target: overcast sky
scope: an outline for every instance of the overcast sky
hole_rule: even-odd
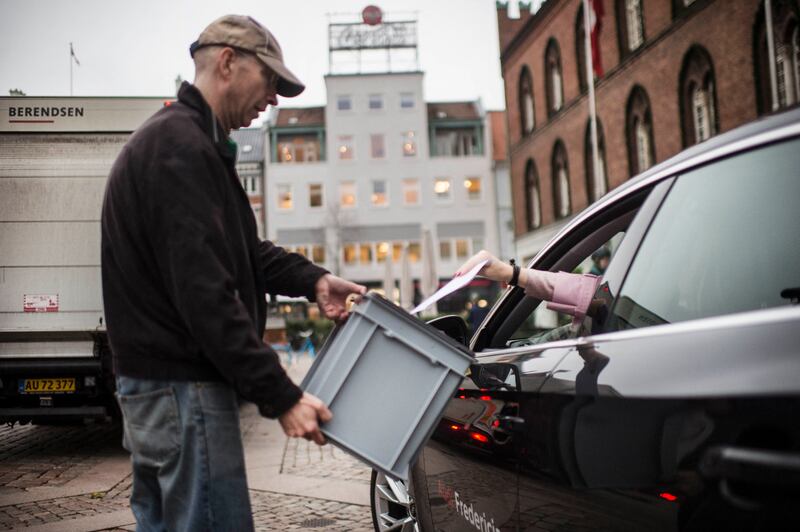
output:
[[[193,66],[188,54],[188,46],[211,20],[228,13],[239,13],[253,16],[273,32],[283,48],[286,63],[307,85],[306,91],[295,99],[281,99],[281,105],[302,106],[322,105],[325,100],[323,76],[328,72],[327,29],[329,13],[359,13],[369,2],[365,0],[241,0],[227,1],[195,0],[0,0],[0,91],[6,96],[9,89],[17,88],[32,96],[52,96],[69,95],[69,41],[73,42],[81,66],[74,66],[74,94],[93,96],[168,96],[174,94],[174,81],[177,75],[189,80],[193,79]],[[387,15],[398,12],[416,14],[418,21],[420,67],[425,73],[425,97],[427,101],[470,100],[481,98],[486,109],[501,109],[505,107],[500,69],[495,0],[385,0],[377,3]]]

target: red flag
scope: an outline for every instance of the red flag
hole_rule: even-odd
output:
[[[604,14],[603,0],[589,0],[589,18],[592,61],[594,73],[597,77],[602,77],[604,72],[602,65],[599,39],[602,26],[602,18]]]

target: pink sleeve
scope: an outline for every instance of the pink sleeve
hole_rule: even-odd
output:
[[[601,278],[591,274],[577,274],[562,272],[555,273],[529,269],[525,289],[526,295],[548,301],[547,308],[559,312],[574,316],[573,324],[581,322],[585,316],[594,294]]]

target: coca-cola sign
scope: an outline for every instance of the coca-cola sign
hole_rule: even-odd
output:
[[[400,48],[413,48],[417,46],[416,21],[406,21],[404,22],[385,22],[377,25],[363,24],[330,24],[329,29],[329,46],[331,51],[373,49]]]

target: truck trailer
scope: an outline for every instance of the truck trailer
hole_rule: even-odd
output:
[[[111,357],[103,312],[100,260],[100,215],[106,181],[113,163],[131,133],[158,109],[173,102],[173,98],[122,97],[0,97],[0,422],[49,422],[67,419],[107,419],[116,413]]]

